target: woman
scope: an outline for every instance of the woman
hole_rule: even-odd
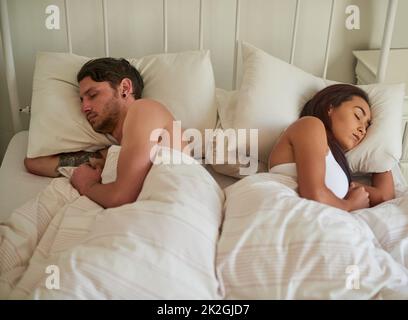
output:
[[[299,193],[301,197],[334,206],[344,210],[351,211],[376,205],[387,200],[394,198],[394,185],[391,171],[372,174],[372,187],[351,181],[350,169],[346,160],[345,153],[358,145],[364,138],[371,119],[371,113],[367,94],[356,86],[345,84],[337,84],[325,88],[317,93],[304,106],[299,119],[285,130],[274,147],[269,158],[269,164],[270,172],[289,175],[297,177]]]

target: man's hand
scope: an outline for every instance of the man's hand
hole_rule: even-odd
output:
[[[70,181],[73,187],[82,195],[86,195],[87,190],[94,185],[101,182],[101,175],[102,169],[97,165],[96,168],[92,168],[89,164],[83,164],[74,170]]]

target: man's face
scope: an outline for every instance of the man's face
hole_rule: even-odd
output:
[[[96,132],[105,133],[111,133],[116,126],[119,116],[120,104],[117,92],[112,88],[108,82],[95,82],[88,76],[81,80],[79,83],[81,106],[81,110],[85,115],[88,121]]]

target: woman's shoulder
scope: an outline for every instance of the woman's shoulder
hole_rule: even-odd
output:
[[[311,129],[315,128],[320,129],[325,129],[323,121],[316,117],[312,116],[304,116],[295,121],[292,125],[289,126],[289,128],[299,128],[299,127],[303,128],[307,128]]]
[[[324,125],[323,121],[318,118],[310,116],[306,116],[301,118],[297,120],[288,127],[286,131],[290,134],[291,133],[299,133],[303,135],[307,135],[311,134],[314,135],[318,135],[322,134],[326,135],[326,129]]]
[[[306,116],[299,119],[292,124],[287,128],[287,133],[290,138],[299,140],[310,139],[323,139],[327,141],[325,125],[319,118],[311,116]]]

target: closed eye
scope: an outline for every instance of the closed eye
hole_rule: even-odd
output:
[[[367,130],[371,123],[369,122],[367,122],[365,126],[365,130]],[[356,114],[355,115],[356,118],[359,122],[361,118]]]
[[[355,115],[356,119],[360,121],[363,119],[361,118],[363,117],[359,116],[360,111],[362,114],[362,116],[366,116],[366,113],[363,108],[359,106],[355,106],[354,109],[358,111]],[[371,120],[367,119],[366,123],[365,124],[365,125],[366,131],[367,129],[371,124]]]

